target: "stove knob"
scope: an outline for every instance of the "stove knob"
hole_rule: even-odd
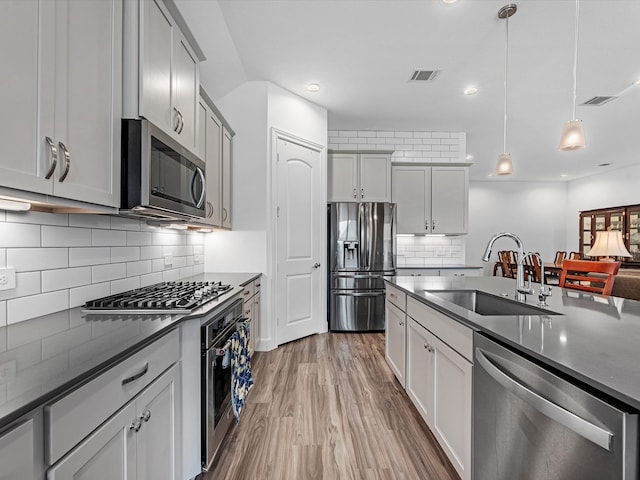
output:
[[[194,297],[197,299],[201,299],[203,295],[203,290],[199,289],[194,292]]]

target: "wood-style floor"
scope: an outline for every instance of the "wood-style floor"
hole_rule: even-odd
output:
[[[232,479],[243,480],[369,479],[446,480],[459,478],[384,360],[384,335],[379,333],[356,334],[328,333],[309,337],[282,346],[273,351],[256,353],[252,361],[254,383],[238,426],[233,426],[212,470],[204,476],[204,480]]]

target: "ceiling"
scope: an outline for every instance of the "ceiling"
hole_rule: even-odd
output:
[[[582,0],[580,4],[580,25],[577,92],[578,105],[594,96],[624,94],[612,102],[599,106],[577,106],[577,117],[584,122],[587,146],[583,151],[559,152],[558,146],[562,125],[572,117],[575,2],[571,0],[517,0],[518,11],[509,21],[509,61],[507,150],[514,156],[514,174],[506,177],[487,177],[494,171],[497,157],[503,150],[505,21],[497,18],[497,11],[508,2],[501,0],[460,0],[449,6],[438,0],[217,0],[175,0],[209,60],[201,65],[202,82],[213,98],[222,96],[246,80],[267,80],[328,109],[329,129],[467,131],[467,152],[474,156],[471,179],[497,181],[564,181],[640,163],[640,86],[626,89],[640,78],[640,0]],[[442,71],[433,82],[417,83],[407,81],[415,69]],[[464,96],[463,89],[472,84],[480,90],[473,96]],[[321,84],[321,91],[310,94],[305,86],[312,82]]]

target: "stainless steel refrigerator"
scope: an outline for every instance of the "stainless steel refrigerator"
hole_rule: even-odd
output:
[[[396,258],[395,235],[396,209],[394,203],[362,203],[340,202],[328,204],[328,263],[329,267],[328,294],[329,329],[333,331],[382,331],[385,327],[384,314],[385,294],[383,276],[396,274]]]

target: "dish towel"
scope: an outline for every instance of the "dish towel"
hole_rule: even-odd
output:
[[[248,347],[249,329],[247,325],[241,325],[237,331],[232,334],[231,341],[231,396],[233,411],[237,425],[239,421],[240,414],[245,402],[246,397],[253,384],[251,372],[250,357]]]

